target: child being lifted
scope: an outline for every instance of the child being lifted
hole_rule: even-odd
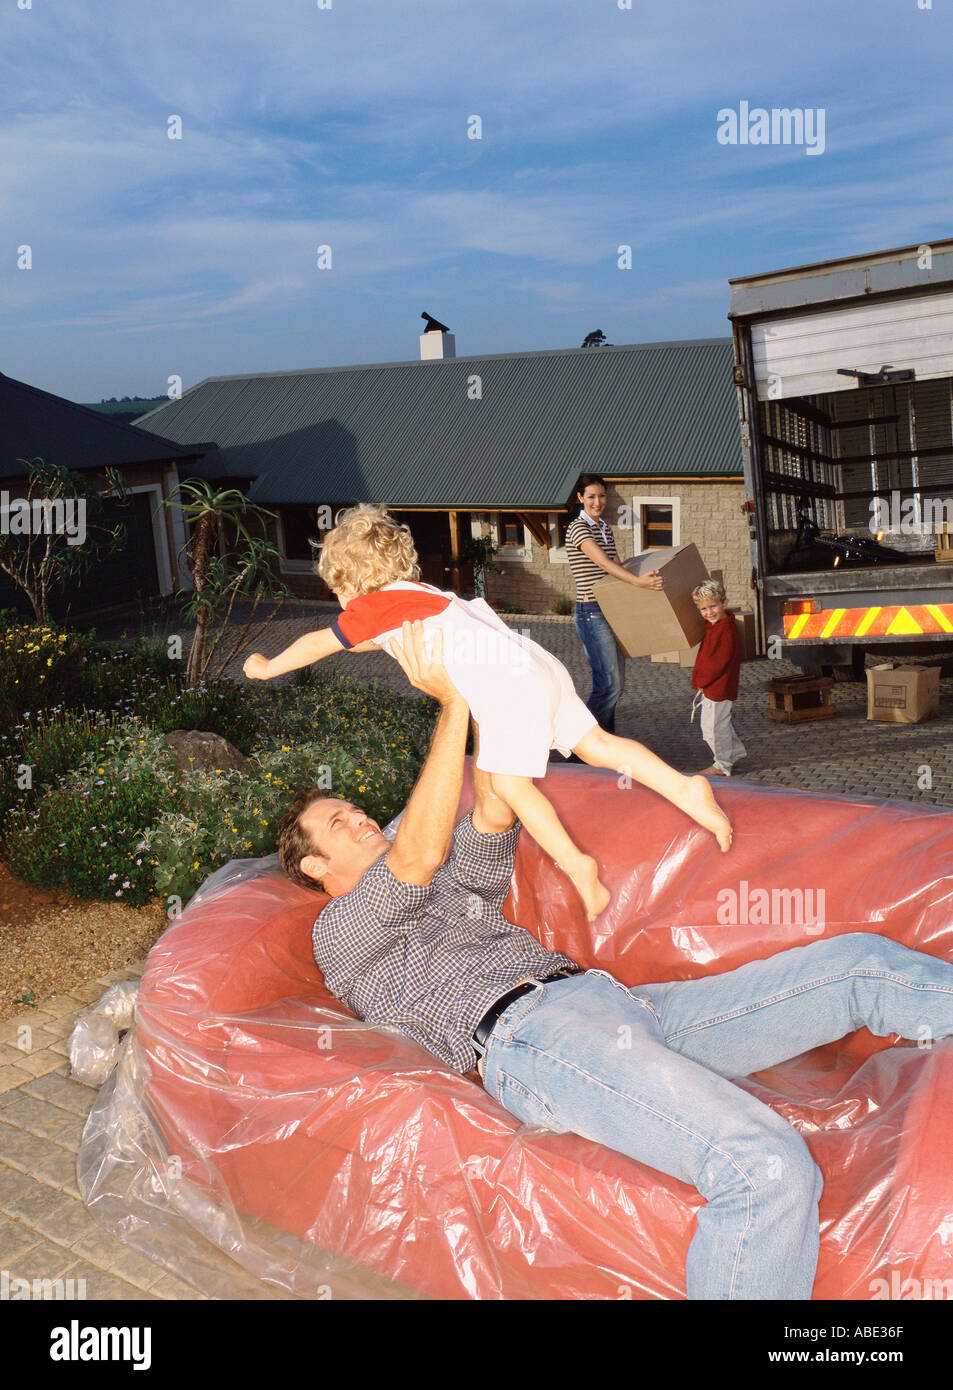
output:
[[[731,826],[704,776],[682,776],[640,743],[603,731],[577,693],[567,669],[541,646],[509,629],[482,599],[467,600],[420,582],[417,554],[409,531],[382,508],[363,503],[340,514],[323,547],[317,570],[345,610],[331,626],[305,635],[271,660],[254,653],[244,664],[244,674],[251,679],[269,679],[343,650],[389,649],[389,643],[400,638],[404,623],[418,621],[443,644],[434,650],[469,705],[476,729],[476,766],[491,775],[493,790],[575,884],[591,921],[608,906],[611,895],[599,878],[598,863],[574,845],[549,801],[532,779],[545,777],[551,747],[568,757],[571,751],[590,766],[614,769],[653,789],[714,834],[723,852],[731,846]]]

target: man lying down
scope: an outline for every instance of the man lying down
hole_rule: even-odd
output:
[[[439,648],[428,657],[421,627],[405,624],[398,657],[412,685],[437,699],[441,708],[430,749],[392,844],[364,811],[313,787],[299,792],[281,820],[278,850],[282,869],[299,885],[323,889],[332,898],[316,919],[312,937],[316,962],[333,994],[365,1022],[396,1027],[461,1074],[477,1068],[487,1092],[522,1122],[577,1133],[695,1186],[704,1198],[685,1269],[691,1299],[810,1299],[818,1255],[821,1175],[796,1129],[731,1081],[842,1037],[862,1025],[913,1040],[925,1021],[937,1039],[953,1034],[953,965],[866,931],[820,940],[704,979],[646,984],[630,990],[603,970],[586,970],[503,917],[521,827],[489,787],[489,776],[474,768],[474,810],[454,825],[462,790],[469,710],[440,661]],[[616,1046],[623,1024],[631,1031],[632,1047]],[[775,1181],[780,1157],[786,1180]]]

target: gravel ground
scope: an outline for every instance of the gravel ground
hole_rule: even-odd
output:
[[[26,991],[33,991],[34,1002],[53,997],[95,977],[124,967],[146,955],[167,925],[163,902],[157,902],[138,908],[119,903],[71,903],[67,894],[43,892],[18,882],[0,863],[0,1021],[21,1016],[28,1021],[31,1007],[14,1002]]]

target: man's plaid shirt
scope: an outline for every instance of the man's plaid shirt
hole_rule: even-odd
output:
[[[366,1022],[394,1026],[461,1073],[471,1070],[478,1059],[471,1035],[476,1025],[496,1000],[528,976],[543,976],[575,963],[567,956],[546,950],[530,933],[504,919],[501,909],[509,890],[520,826],[500,834],[479,834],[468,815],[456,825],[451,854],[428,886],[412,885],[395,880],[382,855],[350,892],[331,900],[316,919],[312,936],[315,959],[331,992]]]

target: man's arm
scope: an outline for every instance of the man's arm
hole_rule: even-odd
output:
[[[403,645],[392,643],[392,650],[412,685],[437,699],[441,709],[429,752],[401,820],[393,846],[386,859],[388,869],[398,881],[419,885],[428,885],[449,854],[462,788],[469,710],[467,703],[450,680],[442,663],[442,633],[436,633],[432,658],[427,658],[422,623],[403,623]]]

